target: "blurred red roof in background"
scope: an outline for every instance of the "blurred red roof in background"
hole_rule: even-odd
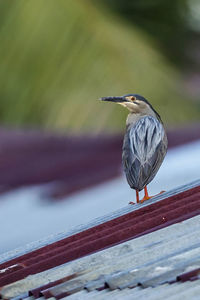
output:
[[[57,183],[51,189],[51,198],[60,198],[74,192],[115,177],[121,174],[121,150],[123,137],[121,135],[105,136],[80,136],[82,137],[63,136],[45,132],[8,130],[0,129],[0,192],[4,192],[14,188],[27,185],[53,182]],[[169,147],[177,146],[189,142],[200,139],[200,124],[195,126],[177,130],[168,131]]]

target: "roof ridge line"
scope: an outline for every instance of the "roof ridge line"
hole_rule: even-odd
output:
[[[0,264],[1,264],[9,260],[13,259],[30,252],[36,250],[45,246],[81,232],[93,227],[101,224],[105,222],[109,221],[126,214],[139,209],[153,204],[169,197],[196,187],[200,185],[200,178],[190,183],[180,186],[179,187],[163,193],[163,194],[154,197],[141,205],[142,204],[129,205],[121,209],[119,209],[113,212],[97,218],[86,224],[81,224],[74,227],[66,232],[64,231],[33,242],[21,247],[15,249],[0,255]]]

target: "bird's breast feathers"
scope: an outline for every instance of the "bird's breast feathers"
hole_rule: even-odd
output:
[[[167,147],[167,138],[162,123],[158,119],[151,116],[143,116],[136,122],[128,127],[124,138],[122,159],[125,172],[130,185],[136,189],[138,184],[138,189],[144,185],[151,181],[157,172],[163,160],[166,153]]]
[[[150,116],[147,116],[143,117],[132,126],[128,131],[129,131],[129,135],[130,147],[131,152],[139,158],[141,163],[143,162],[144,163],[154,154],[156,150],[158,145],[162,142],[165,136],[165,132],[163,127],[161,123],[155,118]]]

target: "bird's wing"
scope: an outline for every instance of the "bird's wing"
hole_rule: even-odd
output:
[[[140,190],[144,188],[155,176],[163,160],[167,150],[167,140],[166,136],[165,131],[162,125],[156,118],[149,116],[143,117],[128,129],[125,135],[123,147],[123,151],[122,158],[124,169],[129,185],[133,188]]]

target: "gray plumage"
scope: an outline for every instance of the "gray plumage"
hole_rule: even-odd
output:
[[[142,96],[137,94],[126,94],[128,95],[113,97],[104,97],[100,99],[103,101],[109,101],[117,103],[128,109],[130,113],[127,118],[126,125],[126,132],[124,138],[122,156],[122,161],[127,180],[131,188],[136,189],[136,197],[137,203],[142,202],[151,198],[148,194],[147,189],[147,185],[152,181],[161,165],[165,156],[167,149],[167,137],[160,116],[149,102],[149,101]],[[143,188],[145,193],[143,199],[139,202],[139,193]]]
[[[152,181],[161,165],[166,153],[167,149],[167,138],[163,127],[161,122],[156,118],[152,116],[141,116],[136,122],[129,125],[126,132],[124,139],[122,157],[123,166],[126,176],[128,182],[131,188],[141,191],[148,183]]]

